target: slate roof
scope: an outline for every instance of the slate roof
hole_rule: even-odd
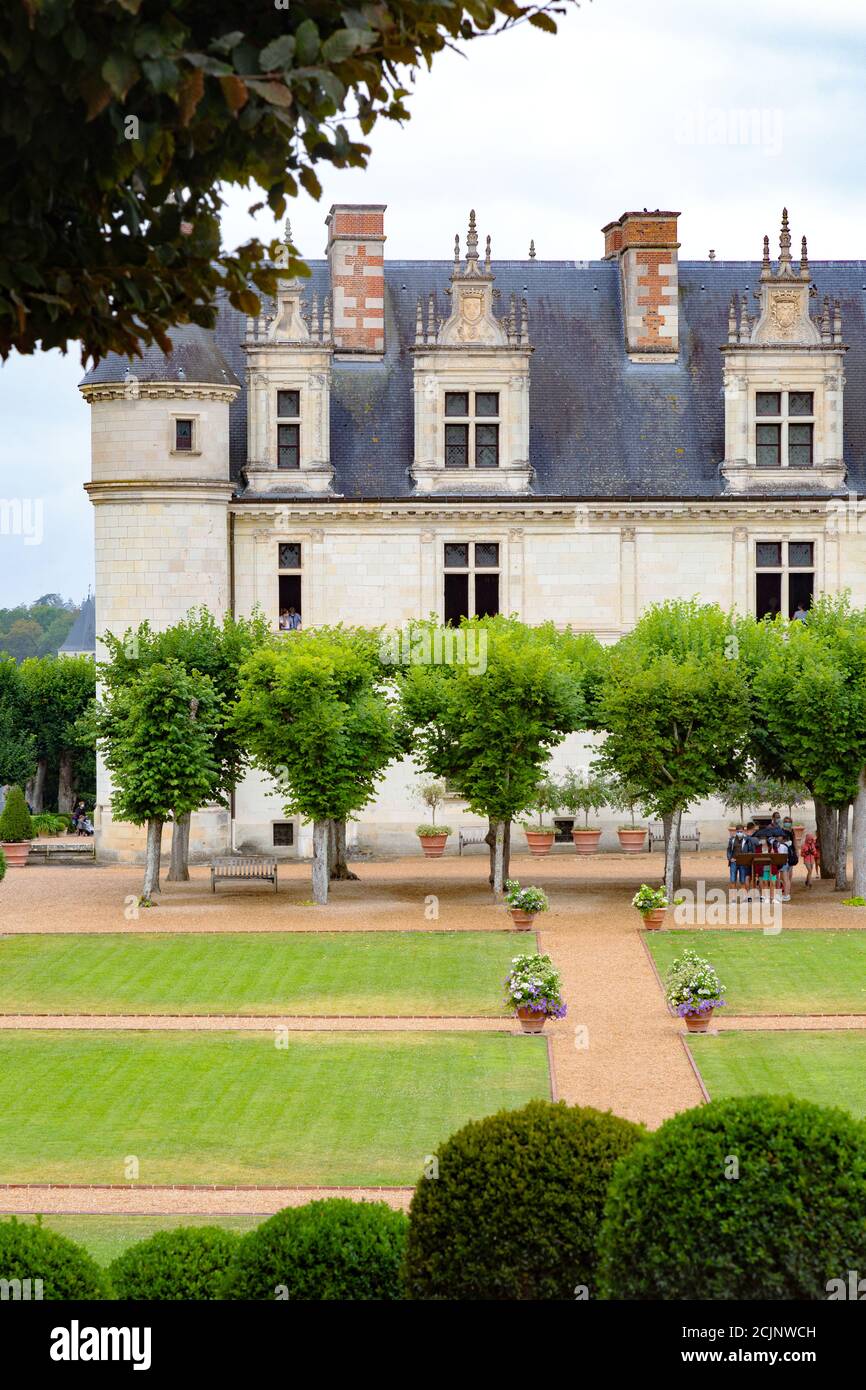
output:
[[[59,649],[59,654],[95,653],[96,646],[95,599],[89,594],[84,600],[65,640]]]
[[[142,382],[180,382],[237,385],[244,379],[242,370],[239,377],[235,375],[222,353],[214,333],[195,324],[174,326],[170,334],[173,346],[172,354],[166,355],[155,345],[144,347],[140,358],[126,358],[111,353],[85,375],[82,385],[123,381],[129,371]]]
[[[725,453],[721,345],[726,342],[729,297],[758,289],[760,262],[734,261],[679,262],[679,362],[632,364],[625,355],[618,264],[604,261],[493,261],[500,312],[505,312],[511,292],[527,293],[531,345],[530,460],[535,469],[533,496],[562,499],[703,499],[723,496],[725,486],[717,468]],[[408,472],[413,456],[412,352],[417,298],[435,289],[440,313],[445,313],[452,262],[386,261],[386,353],[382,362],[334,362],[331,402],[331,457],[335,470],[334,490],[348,499],[399,499],[415,496]],[[866,493],[866,261],[811,262],[817,292],[841,299],[844,342],[850,346],[845,362],[845,451],[849,487]],[[239,381],[244,382],[243,315],[223,303],[214,335],[219,354]],[[240,476],[246,453],[246,401],[243,389],[231,409],[230,467],[240,498],[249,497]],[[305,293],[328,293],[327,262],[315,260]],[[287,486],[280,498],[299,496]],[[777,481],[771,495],[785,496]],[[96,372],[117,370],[102,362]]]

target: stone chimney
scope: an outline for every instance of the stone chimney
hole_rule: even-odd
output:
[[[333,336],[336,353],[343,355],[382,356],[385,346],[384,313],[384,215],[386,204],[334,204],[325,220],[328,230],[327,250],[333,309]]]
[[[678,297],[677,226],[678,212],[645,210],[641,212],[628,212],[602,229],[605,237],[605,259],[620,261],[625,339],[628,355],[636,361],[672,361],[678,356]]]

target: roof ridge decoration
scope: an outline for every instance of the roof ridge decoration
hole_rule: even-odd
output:
[[[450,313],[444,321],[437,320],[434,294],[429,295],[426,325],[423,321],[423,297],[419,297],[416,313],[416,344],[440,347],[499,347],[528,346],[528,312],[525,308],[519,319],[513,307],[502,319],[494,313],[494,300],[499,294],[494,288],[495,277],[491,265],[491,236],[486,236],[484,258],[480,257],[476,214],[473,208],[469,215],[465,257],[461,260],[459,234],[455,236],[453,265],[446,293],[451,299]]]
[[[841,345],[841,311],[838,324],[838,337],[829,324],[829,315],[825,309],[816,322],[810,315],[809,304],[812,287],[806,237],[802,236],[799,266],[795,264],[791,251],[792,240],[787,207],[783,208],[779,238],[779,257],[775,268],[771,263],[768,236],[764,236],[758,296],[760,307],[757,316],[749,315],[745,293],[737,322],[736,294],[732,299],[728,328],[728,344],[755,347],[778,346],[799,348],[819,346],[831,340]]]

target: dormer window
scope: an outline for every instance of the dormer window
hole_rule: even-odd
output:
[[[808,391],[782,390],[778,391],[760,391],[756,393],[756,462],[759,467],[780,467],[799,468],[812,467],[814,460],[814,394]]]
[[[296,470],[300,468],[300,390],[278,390],[277,395],[277,424],[278,470]]]
[[[499,393],[490,391],[474,391],[456,392],[445,392],[445,467],[449,469],[496,469],[499,465]]]

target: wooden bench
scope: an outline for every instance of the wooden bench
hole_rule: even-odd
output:
[[[700,850],[700,830],[698,824],[680,828],[680,845],[694,843],[696,852]],[[655,840],[664,847],[664,829],[662,821],[649,824],[648,831],[648,852],[652,852]]]
[[[211,864],[211,882],[212,892],[215,893],[217,879],[264,880],[273,882],[274,892],[278,892],[278,872],[276,859],[260,856],[233,856],[215,858]]]
[[[461,827],[458,832],[458,854],[462,856],[464,845],[485,844],[488,831],[486,827],[474,827]]]
[[[87,857],[95,860],[95,840],[93,836],[79,839],[57,840],[42,840],[36,839],[31,842],[31,856],[43,856],[46,862],[53,858],[70,855]]]

